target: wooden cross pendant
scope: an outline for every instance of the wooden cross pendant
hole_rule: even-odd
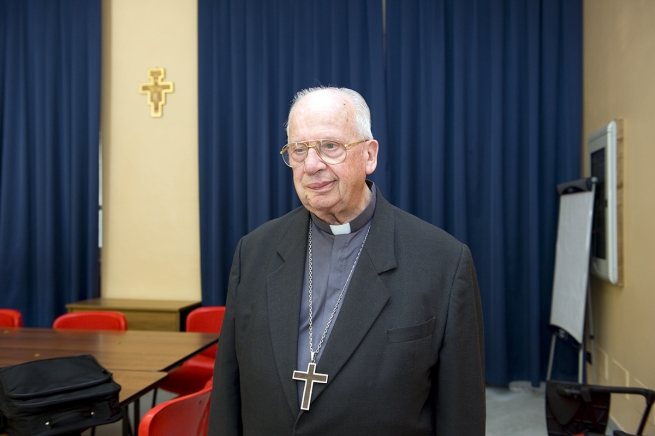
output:
[[[300,408],[305,411],[309,410],[313,387],[313,383],[327,383],[328,378],[328,374],[315,373],[316,364],[310,361],[306,373],[298,370],[294,370],[293,375],[293,379],[305,382],[303,391],[302,400]]]
[[[142,83],[140,86],[140,94],[148,94],[148,102],[151,107],[151,117],[161,117],[163,113],[163,107],[166,103],[166,94],[174,91],[174,84],[171,82],[163,82],[165,71],[163,68],[153,68],[148,71],[150,82],[148,83]]]

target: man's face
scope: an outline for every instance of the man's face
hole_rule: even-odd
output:
[[[369,190],[365,183],[366,175],[373,172],[377,164],[378,141],[372,140],[349,148],[345,162],[334,165],[329,165],[322,161],[313,148],[309,150],[305,164],[293,170],[294,184],[299,197],[304,206],[321,219],[331,224],[337,224],[348,222],[357,216],[368,204]],[[289,119],[289,142],[299,142],[323,139],[335,139],[347,144],[365,139],[358,137],[354,127],[354,111],[349,100],[336,91],[323,90],[310,93],[297,103]]]

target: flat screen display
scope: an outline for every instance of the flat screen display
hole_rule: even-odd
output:
[[[595,152],[591,153],[591,176],[596,177],[597,181],[594,199],[594,208],[592,230],[591,251],[592,257],[596,257],[602,259],[607,259],[606,254],[606,212],[605,183],[605,157],[604,148]]]
[[[588,139],[589,175],[597,178],[594,197],[591,243],[590,251],[591,261],[591,270],[593,274],[614,284],[619,284],[618,257],[618,229],[617,170],[617,136],[618,126],[616,121],[612,121],[607,125],[591,134]]]

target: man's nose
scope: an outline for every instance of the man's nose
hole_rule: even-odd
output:
[[[315,148],[310,148],[307,155],[304,163],[305,171],[311,174],[318,172],[321,168],[322,170],[326,164],[323,161],[319,156]]]

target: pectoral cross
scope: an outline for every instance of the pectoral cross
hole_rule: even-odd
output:
[[[163,114],[163,106],[166,102],[166,94],[174,91],[174,84],[171,82],[161,82],[165,76],[165,72],[164,68],[154,68],[147,71],[151,82],[147,83],[142,83],[140,86],[140,94],[148,94],[148,102],[151,107],[151,117],[161,117]]]
[[[316,364],[312,362],[309,362],[307,371],[303,372],[296,369],[293,373],[293,380],[305,381],[300,409],[305,410],[305,411],[309,410],[313,387],[313,383],[327,383],[328,378],[328,374],[315,373]]]

